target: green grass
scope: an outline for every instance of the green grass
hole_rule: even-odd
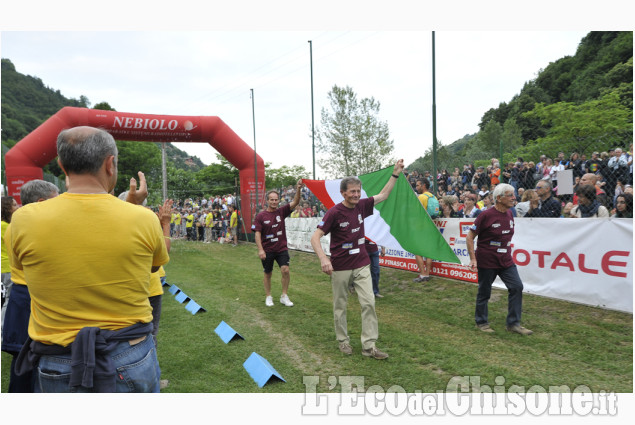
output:
[[[348,323],[354,354],[348,357],[339,352],[333,329],[330,278],[322,272],[315,254],[291,251],[291,282],[289,294],[296,306],[289,308],[279,304],[280,274],[276,266],[272,280],[272,293],[276,305],[270,308],[265,307],[261,265],[254,244],[246,243],[237,246],[173,241],[170,263],[166,267],[168,283],[175,284],[207,311],[192,315],[165,290],[157,349],[163,377],[171,382],[163,392],[248,393],[300,393],[305,391],[303,376],[320,376],[317,392],[339,392],[341,386],[329,387],[330,376],[364,376],[364,386],[378,385],[385,389],[397,384],[409,392],[420,391],[428,393],[444,390],[453,376],[479,376],[481,385],[495,386],[497,376],[505,377],[504,386],[567,386],[571,389],[584,384],[596,392],[633,392],[633,315],[524,294],[523,324],[536,332],[528,337],[507,333],[504,328],[507,305],[507,292],[494,289],[490,305],[490,322],[497,333],[485,334],[475,329],[473,320],[476,285],[436,278],[424,284],[412,283],[414,273],[382,267],[380,286],[384,297],[376,302],[380,333],[377,346],[391,355],[387,361],[379,361],[360,356],[360,309],[355,294],[349,298]],[[255,351],[268,360],[287,382],[273,381],[260,389],[243,368],[243,362]],[[224,344],[213,330],[223,320],[245,338]],[[10,356],[2,352],[2,391],[7,392]]]

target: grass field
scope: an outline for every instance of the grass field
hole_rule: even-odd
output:
[[[289,308],[279,303],[280,273],[275,267],[272,284],[275,307],[265,307],[261,267],[254,244],[244,243],[237,246],[174,241],[166,270],[168,283],[175,284],[207,311],[193,315],[166,290],[163,301],[158,350],[163,377],[171,382],[163,392],[192,393],[303,393],[306,389],[303,377],[319,376],[318,392],[339,392],[342,388],[329,377],[346,376],[363,377],[365,389],[374,384],[386,389],[396,384],[409,392],[432,393],[445,390],[452,377],[459,376],[479,376],[481,385],[500,386],[503,376],[505,389],[515,385],[528,389],[532,386],[567,386],[572,389],[584,384],[595,392],[633,392],[633,315],[528,295],[524,297],[523,324],[536,333],[527,337],[505,332],[504,325],[507,307],[506,291],[494,290],[490,304],[490,323],[497,333],[485,334],[475,329],[473,318],[476,285],[436,278],[424,284],[411,282],[415,273],[382,268],[380,286],[384,297],[376,302],[380,333],[377,346],[391,355],[387,361],[379,361],[361,356],[360,329],[360,309],[355,294],[349,298],[348,323],[354,354],[348,357],[340,353],[334,337],[330,280],[321,271],[315,254],[291,251],[291,284],[289,294],[296,306]],[[259,389],[242,365],[253,351],[267,359],[287,382],[273,381]],[[223,320],[245,338],[225,344],[213,331]],[[2,352],[2,391],[7,392],[10,356]]]

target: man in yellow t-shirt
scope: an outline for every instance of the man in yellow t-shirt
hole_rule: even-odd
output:
[[[149,300],[150,274],[170,260],[158,218],[151,210],[125,202],[111,195],[117,181],[117,148],[113,137],[104,130],[88,127],[75,127],[61,132],[57,141],[58,163],[70,180],[70,190],[54,199],[20,208],[12,218],[14,229],[11,236],[10,260],[15,269],[23,270],[31,297],[31,315],[28,331],[31,342],[25,345],[16,366],[17,371],[34,370],[38,375],[37,383],[41,392],[159,392],[160,371],[152,336],[152,310]],[[32,364],[39,354],[38,365]],[[91,229],[82,233],[77,229]],[[116,370],[128,370],[124,374]]]
[[[181,236],[181,225],[182,217],[180,212],[179,209],[175,208],[173,209],[175,233],[173,237],[178,237],[177,238]]]
[[[435,196],[430,191],[430,181],[426,178],[421,178],[416,181],[416,191],[419,193],[418,198],[425,210],[427,211],[428,203],[428,199]],[[419,269],[419,274],[413,281],[418,283],[430,280],[430,275],[429,275],[432,265],[432,258],[424,258],[421,256],[415,255],[415,259]]]
[[[237,246],[237,242],[238,220],[238,214],[234,206],[233,205],[229,205],[230,217],[230,231],[232,238],[233,242],[233,246]]]
[[[211,243],[212,239],[212,235],[213,219],[213,214],[210,207],[206,209],[205,222],[205,236],[204,243]]]
[[[15,374],[15,363],[25,341],[28,337],[28,327],[31,310],[31,300],[22,269],[15,269],[11,278],[13,282],[11,296],[7,302],[5,319],[2,329],[2,351],[12,354],[12,360],[10,370],[10,377],[8,391],[12,393],[34,393],[32,373],[26,373],[19,376]],[[31,180],[23,185],[20,190],[20,198],[23,206],[36,202],[41,202],[59,195],[59,190],[54,184],[41,180]],[[12,225],[8,224],[5,235],[7,251],[11,249],[11,242]]]
[[[194,240],[196,239],[194,226],[194,215],[191,209],[189,209],[186,214],[185,218],[186,222],[186,226],[187,240]]]

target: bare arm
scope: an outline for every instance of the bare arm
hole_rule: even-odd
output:
[[[475,233],[471,230],[467,233],[466,240],[466,245],[468,253],[470,260],[469,268],[474,271],[477,267],[477,261],[475,255],[474,245]]]
[[[379,194],[378,194],[373,197],[375,206],[380,203],[387,199],[395,184],[398,179],[393,176],[398,176],[403,170],[404,166],[403,158],[397,161],[394,167],[393,174]]]
[[[321,268],[324,273],[331,275],[333,268],[330,259],[327,257],[322,248],[320,240],[323,235],[324,237],[324,232],[318,228],[314,233],[311,238],[311,244],[314,251],[318,256],[320,260],[321,264]]]
[[[256,230],[255,235],[255,242],[257,246],[258,251],[258,255],[261,260],[263,260],[266,258],[266,254],[262,246],[261,232]]]
[[[166,246],[167,251],[170,252],[171,246],[170,229],[170,225],[171,213],[173,205],[173,201],[169,199],[164,202],[163,206],[160,206],[157,215],[159,219],[162,229]]]
[[[301,190],[304,185],[301,179],[296,183],[296,190],[294,198],[291,202],[290,205],[291,210],[293,211],[298,204],[299,204],[301,196]]]

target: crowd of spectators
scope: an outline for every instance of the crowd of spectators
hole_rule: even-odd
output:
[[[542,154],[536,162],[526,161],[520,157],[514,162],[510,162],[501,166],[498,159],[492,158],[489,165],[464,164],[462,170],[457,167],[451,172],[444,168],[436,175],[437,190],[433,193],[438,199],[442,218],[465,217],[475,218],[480,212],[493,206],[492,193],[498,183],[507,183],[514,187],[516,199],[512,212],[517,217],[632,217],[633,177],[633,149],[631,144],[627,152],[618,147],[605,152],[593,152],[590,157],[574,152],[567,156],[561,151],[553,158]],[[226,241],[230,219],[229,204],[239,207],[235,193],[222,196],[190,199],[175,202],[173,214],[173,237],[205,242]],[[311,192],[307,187],[302,187],[301,201],[291,214],[291,218],[323,217],[327,209]],[[430,171],[403,171],[414,191],[418,179],[427,179],[432,189],[434,181]],[[572,170],[573,192],[564,194],[559,191],[558,173],[567,170]],[[295,187],[291,185],[278,189],[281,196],[280,206],[291,202],[295,193]],[[595,197],[591,192],[587,186],[594,187]]]
[[[238,207],[238,199],[235,193],[231,194],[197,198],[190,198],[175,201],[172,212],[170,226],[172,238],[209,243],[213,242],[228,243],[232,242],[230,227],[231,215]]]
[[[492,158],[489,165],[476,167],[472,164],[464,164],[462,172],[457,166],[452,173],[443,168],[436,176],[437,189],[435,194],[439,200],[443,217],[475,217],[482,211],[493,206],[491,194],[498,183],[507,183],[514,187],[516,198],[516,204],[512,210],[516,217],[632,217],[633,173],[633,149],[631,144],[627,152],[618,147],[605,152],[593,152],[589,158],[576,152],[571,153],[568,157],[561,151],[554,159],[542,154],[537,162],[527,161],[520,157],[514,162],[510,162],[501,167],[498,159]],[[559,188],[558,174],[566,170],[571,170],[573,192],[569,193]],[[410,173],[404,171],[414,191],[418,179],[428,179],[432,186],[433,180],[430,171],[420,172],[415,170]]]

